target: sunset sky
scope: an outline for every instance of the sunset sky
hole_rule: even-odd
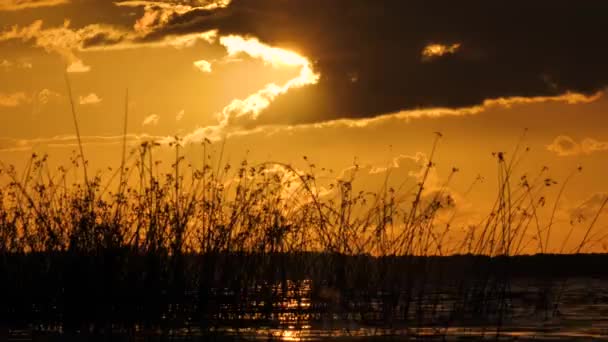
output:
[[[245,157],[253,161],[278,160],[304,168],[303,157],[338,174],[356,163],[362,166],[359,187],[375,188],[386,177],[380,170],[392,169],[391,178],[415,182],[415,174],[426,161],[437,132],[443,135],[437,148],[433,181],[437,187],[445,181],[454,166],[461,170],[449,184],[467,221],[480,220],[495,199],[497,168],[492,152],[506,151],[508,159],[520,140],[524,156],[513,175],[518,179],[522,174],[537,175],[545,165],[549,168],[547,176],[559,182],[546,197],[555,198],[562,181],[581,165],[584,170],[571,179],[559,203],[560,228],[555,239],[561,243],[573,218],[582,212],[594,213],[608,193],[608,93],[608,44],[604,43],[608,25],[608,2],[603,1],[361,0],[0,0],[0,161],[22,167],[33,152],[48,153],[56,164],[67,162],[73,150],[77,149],[65,76],[69,79],[86,155],[94,169],[119,164],[126,96],[128,88],[128,141],[134,145],[149,138],[164,142],[176,135],[195,145],[205,138],[217,143],[224,138],[227,159],[236,163]],[[608,234],[608,218],[602,217],[593,233]],[[479,175],[484,180],[470,191],[466,191]],[[194,163],[195,153],[186,154]]]

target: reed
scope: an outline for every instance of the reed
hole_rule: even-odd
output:
[[[425,184],[434,162],[432,156],[424,167],[421,180],[407,197],[393,189],[383,189],[377,193],[356,192],[354,176],[333,181],[330,192],[321,192],[315,166],[310,162],[305,173],[283,163],[269,162],[253,165],[243,160],[235,170],[229,164],[212,163],[205,149],[213,144],[205,140],[202,167],[186,165],[178,137],[171,145],[176,154],[170,172],[162,173],[153,153],[160,145],[147,141],[133,149],[117,171],[120,176],[116,193],[110,190],[116,173],[105,177],[99,173],[87,181],[69,183],[69,173],[86,167],[79,154],[69,167],[52,172],[45,156],[32,155],[22,175],[13,167],[1,164],[1,174],[9,185],[0,190],[0,247],[4,309],[1,321],[10,327],[34,322],[47,329],[80,330],[91,326],[95,333],[113,330],[161,329],[166,332],[181,325],[210,331],[232,323],[241,328],[253,324],[283,324],[290,319],[332,323],[354,321],[363,324],[416,327],[441,324],[444,328],[467,320],[501,327],[511,314],[511,273],[517,271],[511,260],[533,242],[541,253],[547,252],[554,216],[543,226],[537,212],[546,200],[541,191],[555,184],[543,171],[533,179],[512,177],[520,155],[508,161],[504,153],[497,153],[498,192],[494,207],[480,225],[455,244],[449,245],[450,222],[440,221],[439,215],[452,204],[447,187],[457,168],[439,190],[426,197]],[[576,250],[580,252],[588,242],[599,211]],[[444,257],[452,255],[471,255],[463,259]],[[538,288],[547,292],[554,287]]]
[[[0,299],[3,304],[0,324],[6,327],[33,326],[40,330],[102,334],[116,332],[161,331],[164,335],[184,329],[208,332],[226,327],[273,326],[309,323],[333,326],[347,323],[409,329],[418,334],[431,325],[440,334],[452,325],[476,323],[494,327],[496,332],[513,317],[512,278],[523,267],[514,260],[525,251],[548,253],[558,204],[572,173],[561,186],[547,224],[543,224],[539,209],[547,204],[546,189],[556,185],[544,167],[535,177],[514,177],[518,166],[528,151],[518,143],[509,160],[504,152],[494,154],[497,167],[497,192],[493,208],[481,222],[460,236],[454,235],[455,205],[448,188],[459,169],[454,168],[444,184],[432,192],[426,191],[430,173],[435,166],[434,155],[441,137],[437,134],[418,183],[411,189],[395,189],[385,185],[375,193],[356,189],[356,164],[350,176],[334,178],[324,187],[327,175],[305,157],[307,168],[302,171],[282,162],[251,163],[245,160],[235,167],[224,162],[223,142],[215,159],[209,151],[215,144],[206,139],[201,142],[202,156],[199,167],[188,163],[183,154],[184,144],[177,136],[171,144],[175,157],[169,171],[163,171],[154,153],[163,146],[153,141],[144,142],[128,151],[124,140],[120,168],[107,174],[88,174],[82,143],[70,166],[52,170],[46,157],[33,154],[22,173],[0,161],[0,177],[7,186],[0,188]],[[586,231],[575,252],[580,253],[589,242],[605,201]],[[539,293],[550,293],[556,286],[552,283],[538,289]],[[82,171],[84,179],[71,181],[70,174]],[[128,110],[126,105],[124,133],[126,138]],[[553,300],[559,302],[564,282]],[[544,306],[544,311],[555,313],[555,307]],[[79,138],[76,114],[72,111]]]

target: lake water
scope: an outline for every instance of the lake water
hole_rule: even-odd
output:
[[[219,325],[214,329],[224,335],[240,339],[260,341],[364,341],[368,340],[379,341],[423,340],[440,341],[498,340],[515,341],[608,341],[608,279],[581,278],[539,281],[534,279],[518,279],[509,284],[506,315],[500,318],[502,323],[498,329],[495,323],[499,317],[493,317],[481,324],[465,320],[458,323],[444,324],[457,299],[447,293],[426,295],[429,299],[420,305],[413,305],[410,309],[412,315],[421,306],[427,311],[425,320],[430,324],[407,324],[396,321],[388,328],[385,323],[369,324],[376,318],[382,318],[380,295],[366,303],[350,303],[349,310],[341,310],[328,314],[323,310],[331,305],[331,296],[340,296],[330,291],[324,296],[330,298],[321,304],[310,298],[310,285],[305,282],[295,286],[288,286],[283,300],[273,304],[282,309],[272,316],[277,324],[272,326],[246,326],[247,319],[255,318],[255,314],[241,316],[240,327]],[[358,307],[365,306],[366,314],[365,320]],[[196,334],[196,330],[182,331],[183,335]],[[225,305],[222,310],[230,313],[230,305]],[[263,303],[250,303],[250,309]]]
[[[416,311],[425,310],[424,317],[415,323],[398,320],[387,322],[387,316],[383,310],[382,293],[368,297],[365,302],[346,299],[344,294],[328,289],[317,291],[317,299],[313,298],[310,282],[291,283],[286,286],[272,286],[276,300],[271,306],[254,295],[236,308],[234,300],[216,300],[217,310],[212,316],[207,330],[220,341],[246,340],[257,341],[404,341],[467,341],[490,340],[521,341],[608,341],[608,279],[580,279],[554,280],[542,282],[534,279],[518,279],[509,284],[505,310],[506,314],[496,317],[489,317],[484,323],[474,319],[449,320],[450,314],[458,301],[449,291],[442,293],[429,292],[425,295],[427,299],[409,307],[410,315],[415,315]],[[192,322],[160,332],[136,332],[134,336],[154,335],[156,341],[182,341],[195,339],[206,340],[210,333],[203,334],[199,326]],[[23,330],[10,332],[8,341],[26,341],[35,340],[33,333]],[[234,298],[235,294],[227,289],[215,289],[216,298]],[[259,318],[263,316],[271,318],[265,323]],[[499,330],[492,322],[501,322]],[[343,306],[336,310],[338,301]]]

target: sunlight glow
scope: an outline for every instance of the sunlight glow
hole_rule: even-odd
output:
[[[274,67],[284,66],[295,67],[300,67],[300,72],[297,76],[281,86],[274,83],[268,84],[257,92],[244,99],[235,99],[223,109],[220,115],[221,124],[224,126],[231,124],[237,118],[244,118],[252,120],[257,119],[262,110],[266,109],[276,97],[287,92],[292,88],[297,88],[309,85],[316,84],[320,78],[319,74],[314,72],[310,61],[306,58],[292,51],[266,45],[255,38],[246,38],[234,35],[220,37],[220,42],[227,50],[228,54],[228,58],[233,58],[242,53],[246,54],[253,58],[260,59]]]

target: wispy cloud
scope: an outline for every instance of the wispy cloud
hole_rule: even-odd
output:
[[[91,93],[85,96],[80,96],[79,99],[79,103],[82,105],[88,105],[97,104],[101,102],[102,100],[98,95],[94,93]]]
[[[213,125],[199,128],[185,135],[182,141],[187,144],[191,143],[198,144],[204,139],[217,140],[255,135],[266,136],[283,133],[296,134],[305,134],[315,130],[342,128],[349,129],[361,129],[390,124],[395,120],[406,121],[418,118],[451,116],[472,115],[480,114],[495,107],[514,106],[518,104],[530,104],[529,100],[523,101],[503,99],[489,100],[482,106],[459,109],[448,109],[442,108],[411,110],[387,114],[372,118],[358,119],[341,119],[309,124],[289,125],[270,125],[247,127],[228,127],[219,125]],[[548,147],[548,149],[557,153],[561,151],[561,155],[572,155],[578,153],[591,153],[597,151],[608,150],[608,143],[589,138],[583,139],[579,144],[570,137],[555,139],[559,142],[550,144],[561,146],[559,150]],[[42,145],[52,147],[75,146],[76,142],[75,137],[63,136],[58,137],[30,140],[13,140],[9,143],[3,143],[4,149],[9,151],[30,149],[34,146]],[[418,156],[400,156],[388,164],[370,167],[367,173],[378,174],[390,171],[408,162],[425,159]],[[578,103],[586,103],[595,97],[587,97],[571,94],[553,98],[536,98],[536,103],[542,103],[548,101],[557,101],[569,104]],[[122,136],[98,136],[96,137],[83,137],[83,141],[93,144],[114,144],[122,142]],[[153,140],[164,144],[174,138],[169,136],[153,136],[145,135],[129,135],[130,141]],[[145,118],[142,123],[143,126],[157,125],[160,120],[160,115],[152,114]],[[42,92],[42,98],[54,97],[49,94],[56,94],[45,88]],[[185,111],[181,111],[176,114],[176,120],[185,115]]]
[[[594,152],[607,151],[608,151],[608,141],[600,141],[593,139],[589,138],[585,138],[581,143],[582,149],[585,153],[590,154]]]
[[[185,114],[185,109],[184,111],[183,109],[179,111],[176,115],[176,121],[180,121],[184,118]]]
[[[198,1],[180,0],[159,1],[137,0],[132,1],[117,1],[116,5],[124,7],[144,7],[144,14],[138,19],[134,25],[134,30],[141,34],[148,34],[167,25],[174,17],[187,14],[194,11],[209,11],[227,7],[231,2],[231,0],[202,0]]]
[[[591,138],[585,138],[579,142],[568,136],[564,135],[560,135],[554,139],[552,143],[546,146],[547,150],[555,153],[559,156],[565,157],[568,156],[577,156],[583,154],[591,154],[597,152],[608,151],[608,141],[601,141]]]
[[[0,93],[0,107],[16,107],[26,103],[30,103],[33,102],[38,104],[45,105],[51,102],[59,101],[62,95],[49,89],[46,88],[39,91],[31,93],[27,93],[22,91],[11,93]]]
[[[561,135],[556,137],[551,144],[546,146],[547,150],[557,153],[560,156],[566,156],[579,155],[581,152],[581,146],[575,140],[568,136]]]
[[[0,138],[0,151],[5,152],[13,152],[28,151],[39,147],[62,148],[73,148],[79,145],[79,138],[75,135],[61,135],[45,138],[26,139]],[[98,146],[122,144],[125,138],[120,134],[115,136],[81,136],[80,139],[83,145],[91,145]],[[170,141],[170,137],[160,136],[153,136],[145,134],[128,134],[126,137],[127,144],[133,146],[145,141],[153,141],[163,143]]]
[[[160,116],[156,114],[152,114],[143,119],[142,126],[156,126],[158,123],[160,119]]]
[[[124,1],[119,1],[115,4],[119,6],[136,7],[142,7],[140,6],[148,7],[171,8],[178,10],[185,11],[195,9],[204,9],[209,10],[228,6],[231,2],[231,0],[200,0],[196,1],[186,0],[128,0]]]
[[[70,2],[69,0],[0,0],[0,11],[15,11],[27,9],[32,8],[47,7],[61,5],[66,4]]]
[[[212,71],[211,63],[205,60],[198,60],[200,61],[196,61],[193,63],[196,68],[202,72],[209,73]]]
[[[67,72],[89,72],[92,68],[86,65],[76,52],[87,51],[122,50],[143,47],[167,47],[182,48],[191,46],[199,41],[214,42],[217,36],[217,30],[177,35],[169,35],[157,40],[146,40],[144,34],[109,25],[99,24],[92,24],[76,29],[70,28],[70,21],[66,20],[62,26],[43,28],[43,20],[37,20],[29,25],[23,26],[12,26],[9,30],[0,31],[0,42],[14,40],[19,40],[25,43],[30,43],[47,51],[59,54],[67,62]]]
[[[1,59],[3,60],[0,60],[0,70],[21,69],[32,69],[33,67],[32,63],[26,60],[13,61],[5,59]]]
[[[41,90],[41,91],[37,93],[36,97],[39,103],[43,104],[47,104],[54,101],[59,101],[61,98],[61,94],[58,93],[49,89],[46,88]]]
[[[14,26],[10,29],[0,33],[0,42],[12,40],[20,40],[24,42],[31,42],[36,46],[43,48],[48,52],[55,52],[64,58],[68,64],[67,72],[85,72],[91,69],[83,63],[80,58],[76,56],[75,51],[82,47],[84,42],[88,39],[93,39],[101,35],[120,35],[120,33],[109,27],[100,25],[90,25],[78,30],[74,30],[70,29],[70,23],[67,19],[62,26],[58,27],[43,29],[43,20],[38,20],[27,26]]]
[[[69,65],[66,70],[69,73],[83,73],[91,71],[91,67],[84,64],[82,60],[76,60]]]
[[[589,96],[576,93],[567,93],[562,95],[546,97],[533,97],[529,98],[521,97],[502,98],[485,100],[482,105],[456,109],[450,108],[432,108],[400,111],[395,113],[388,113],[369,118],[337,119],[313,123],[290,125],[254,125],[255,121],[250,121],[247,128],[219,124],[198,128],[183,138],[187,141],[197,142],[205,138],[216,140],[225,137],[264,134],[270,135],[284,131],[292,132],[328,128],[343,128],[360,129],[368,127],[379,126],[395,120],[407,121],[422,118],[437,118],[441,117],[477,115],[495,108],[509,108],[520,105],[527,105],[552,102],[569,104],[570,105],[590,103],[598,100],[604,94],[600,92]]]
[[[3,93],[0,93],[0,107],[16,107],[29,100],[28,96],[23,92],[16,92],[14,93],[7,94]]]

